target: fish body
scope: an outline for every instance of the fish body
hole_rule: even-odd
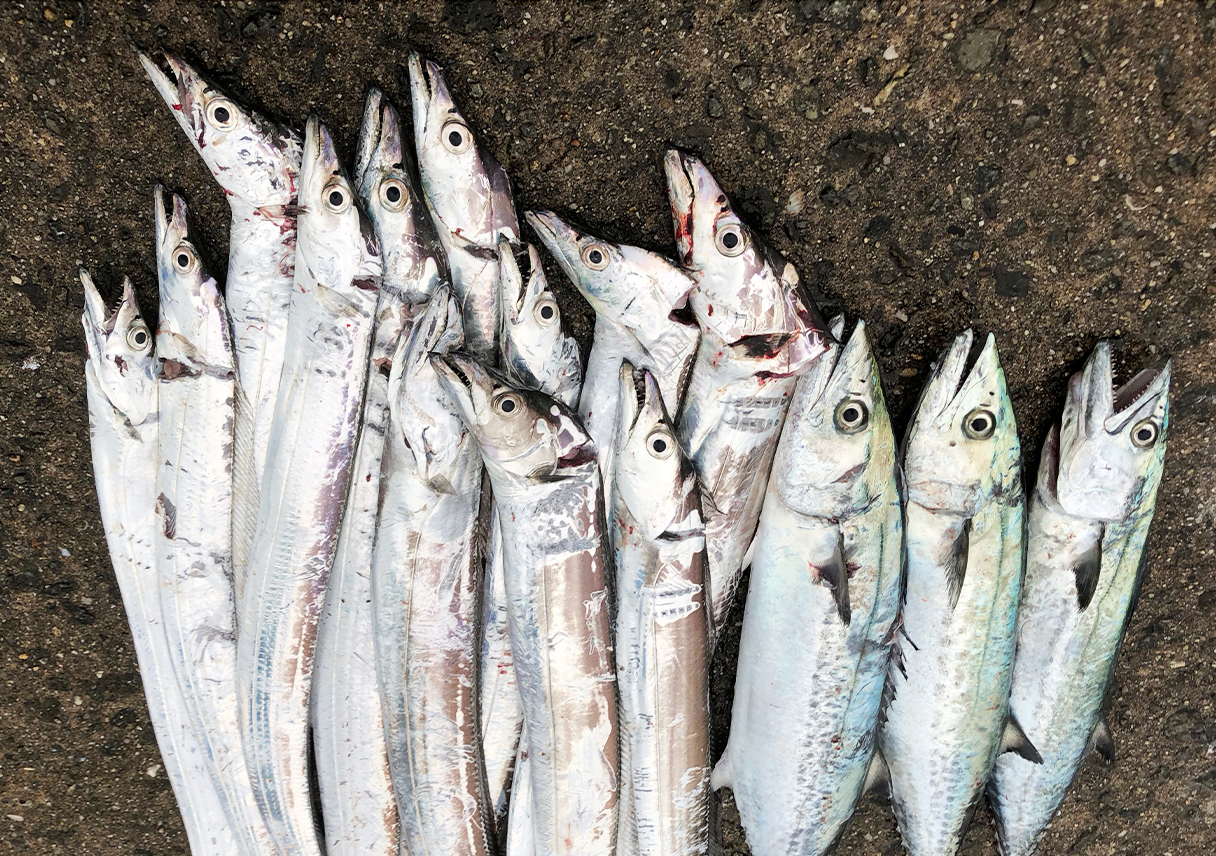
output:
[[[176,678],[176,657],[165,634],[156,569],[156,483],[159,425],[158,388],[159,362],[154,353],[154,339],[141,317],[129,281],[124,281],[122,301],[114,313],[108,312],[89,275],[81,270],[86,307],[82,319],[87,348],[86,381],[94,474],[108,547],[129,622],[150,717],[167,776],[176,798],[192,853],[202,856],[223,856],[238,852],[238,840],[212,774],[209,754],[194,728],[190,707]]]
[[[1008,700],[1014,653],[1014,634],[1024,557],[1021,457],[1016,425],[992,335],[964,377],[972,336],[966,330],[939,361],[921,397],[905,443],[903,464],[908,492],[905,508],[907,578],[900,635],[889,677],[891,698],[880,734],[880,749],[890,770],[892,800],[904,845],[911,856],[951,854],[956,850],[1003,743],[1009,746],[1017,725],[1008,720]],[[1035,751],[1021,740],[1019,750],[1032,757]]]
[[[1036,488],[1029,507],[1027,567],[1017,629],[1017,648],[1010,701],[1011,711],[1042,758],[1037,765],[1011,752],[998,757],[988,789],[1004,856],[1031,856],[1091,748],[1113,759],[1113,744],[1101,714],[1118,651],[1143,579],[1145,542],[1153,514],[1163,464],[1168,418],[1169,367],[1145,370],[1116,392],[1113,388],[1109,342],[1101,341],[1082,372],[1071,380],[1061,426],[1053,427],[1043,450]]]
[[[514,767],[515,773],[511,789],[504,853],[510,856],[535,856],[536,848],[532,809],[533,800],[530,763],[528,759],[529,751],[526,731],[526,727],[520,735]]]
[[[433,359],[442,383],[458,406],[467,427],[476,438],[493,488],[501,522],[511,647],[525,715],[532,786],[533,826],[538,856],[554,854],[604,855],[614,852],[617,805],[618,749],[615,674],[600,522],[600,487],[594,447],[569,409],[543,394],[511,388],[477,363],[452,355]]]
[[[896,477],[896,447],[876,363],[860,322],[846,345],[835,345],[799,380],[776,453],[757,533],[739,654],[729,743],[714,773],[714,787],[731,787],[751,851],[758,856],[830,853],[860,797],[875,750],[878,720],[899,601],[903,558],[901,506]],[[844,319],[838,319],[833,338],[841,337]]]
[[[738,218],[717,182],[702,162],[690,156],[671,150],[664,162],[677,245],[682,264],[691,271],[696,283],[688,298],[702,335],[678,423],[678,439],[695,466],[703,498],[710,586],[711,629],[715,636],[731,605],[760,513],[775,448],[797,377],[826,349],[824,322],[802,300],[797,272]]]
[[[479,143],[452,98],[439,66],[411,52],[408,59],[416,150],[423,192],[448,262],[453,289],[463,308],[466,351],[490,363],[498,360],[499,300],[496,292],[497,244],[500,237],[518,243],[519,226],[507,175],[500,163]]]
[[[139,60],[186,135],[222,187],[232,212],[225,303],[231,328],[238,383],[234,432],[232,539],[234,584],[238,601],[241,596],[257,518],[260,491],[287,342],[288,313],[294,276],[297,231],[296,212],[303,143],[298,133],[240,105],[177,56],[166,53],[158,60],[141,52]]]
[[[342,171],[329,132],[313,117],[308,124],[301,181],[298,255],[288,328],[289,347],[285,361],[242,612],[238,642],[238,686],[245,753],[259,806],[280,854],[320,854],[321,847],[312,810],[308,768],[308,716],[317,627],[336,550],[356,443],[382,268],[374,233],[355,201],[354,187]]]
[[[380,492],[380,510],[372,572],[376,624],[375,649],[391,769],[401,825],[403,852],[484,855],[491,852],[490,817],[478,742],[477,670],[478,566],[475,546],[481,496],[481,461],[476,448],[435,375],[429,356],[461,346],[460,306],[442,286],[395,355],[389,382],[390,417]]]

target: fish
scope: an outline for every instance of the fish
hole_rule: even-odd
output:
[[[312,809],[308,767],[310,690],[318,625],[336,549],[354,455],[383,265],[373,229],[356,202],[354,187],[342,169],[329,132],[315,116],[308,121],[301,177],[298,254],[288,325],[288,342],[246,588],[240,606],[237,671],[240,719],[247,762],[259,806],[278,852],[306,856],[323,851]]]
[[[878,744],[889,773],[891,798],[902,840],[910,856],[948,856],[956,851],[1000,751],[1016,751],[1033,760],[1038,756],[1008,712],[1016,620],[1024,560],[1024,504],[1020,443],[994,336],[990,334],[970,370],[966,370],[973,336],[969,329],[958,337],[937,362],[922,393],[904,443],[906,574],[900,629],[888,677],[888,700]]]
[[[876,733],[902,588],[903,538],[896,444],[876,362],[862,321],[845,343],[833,345],[799,378],[777,448],[757,532],[739,650],[729,741],[714,771],[713,787],[730,787],[753,854],[827,854],[833,850],[865,786],[876,747]],[[831,322],[832,339],[841,342],[845,320],[841,316]]]
[[[189,140],[217,180],[232,210],[225,302],[232,333],[238,381],[235,419],[232,527],[233,572],[236,597],[241,599],[257,518],[259,498],[287,341],[287,319],[294,274],[297,232],[297,205],[303,141],[298,133],[242,105],[171,52],[155,56],[139,52],[140,63]]]
[[[1110,342],[1100,341],[1081,372],[1070,380],[1061,423],[1052,427],[1044,447],[1028,515],[1028,556],[1017,628],[1017,648],[1011,690],[1011,710],[1042,759],[1037,765],[1012,752],[999,757],[987,788],[1003,856],[1031,856],[1091,749],[1113,761],[1114,744],[1102,711],[1123,637],[1143,583],[1146,540],[1153,515],[1164,462],[1169,414],[1170,363],[1143,370],[1118,390],[1113,390]]]
[[[504,237],[517,244],[520,230],[508,178],[502,166],[478,141],[453,99],[439,66],[411,51],[408,62],[416,151],[423,193],[448,261],[452,287],[463,307],[465,351],[493,364],[499,357],[497,338],[501,325],[498,318],[500,304],[495,290],[498,263],[497,242]]]
[[[610,854],[614,852],[619,768],[615,672],[601,526],[600,485],[594,445],[569,409],[541,393],[513,388],[480,364],[454,353],[431,358],[442,384],[456,404],[467,429],[477,440],[500,514],[512,653],[525,714],[532,788],[533,828],[538,856]]]
[[[327,849],[330,856],[397,856],[400,844],[400,826],[393,786],[376,670],[372,572],[382,460],[389,417],[389,379],[395,353],[410,331],[413,315],[438,287],[443,269],[441,253],[411,171],[412,147],[403,145],[397,110],[375,87],[367,95],[353,181],[361,204],[375,227],[383,269],[360,432],[346,508],[318,632],[311,709],[314,748]]]
[[[109,312],[90,275],[82,268],[79,275],[84,291],[83,325],[87,356],[85,370],[93,467],[99,507],[111,560],[126,611],[153,731],[183,822],[191,852],[200,856],[227,856],[238,851],[238,840],[210,770],[210,759],[191,722],[190,709],[176,677],[175,660],[164,631],[155,565],[157,460],[159,436],[158,377],[161,369],[154,348],[154,337],[141,316],[130,280],[123,279],[121,300],[114,312]]]
[[[175,194],[167,206],[163,187],[155,192],[155,219],[160,290],[160,317],[155,344],[162,364],[158,380],[159,419],[155,559],[163,626],[192,725],[210,762],[209,770],[243,854],[274,853],[249,783],[237,717],[236,676],[236,613],[231,573],[232,440],[234,415],[235,371],[230,334],[219,290],[191,238],[185,202]]]
[[[666,154],[664,164],[679,259],[697,281],[688,299],[702,334],[682,407],[677,417],[678,440],[696,468],[703,501],[709,570],[711,631],[715,638],[732,604],[759,517],[775,447],[798,375],[826,351],[826,328],[818,314],[802,298],[797,271],[740,219],[719,185],[702,161],[673,149]]]
[[[614,441],[617,447],[612,536],[616,561],[616,660],[621,738],[621,803],[617,853],[647,856],[689,856],[708,852],[710,779],[709,634],[704,581],[705,538],[694,468],[680,450],[655,376],[624,362],[619,370],[620,416]]]
[[[429,354],[458,348],[463,340],[460,306],[445,285],[440,287],[395,356],[389,380],[390,415],[380,492],[380,511],[372,569],[376,659],[392,775],[402,831],[402,852],[484,856],[493,852],[490,809],[479,748],[479,709],[476,697],[480,568],[475,535],[479,521],[482,475],[481,457],[432,367]]]

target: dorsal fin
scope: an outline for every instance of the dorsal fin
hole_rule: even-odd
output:
[[[1103,716],[1098,722],[1090,738],[1089,747],[1090,751],[1095,751],[1108,763],[1112,763],[1115,759],[1115,748],[1109,728]]]
[[[946,564],[945,570],[950,606],[952,610],[956,607],[966,574],[971,527],[971,519],[967,518],[962,523],[961,529],[952,546]]]
[[[849,596],[847,570],[844,564],[842,551],[843,543],[843,535],[838,531],[838,539],[830,558],[817,568],[821,580],[832,590],[840,619],[845,626],[849,626],[851,619],[851,612]]]
[[[1008,717],[997,754],[1012,752],[1033,763],[1042,764],[1042,758],[1039,752],[1033,745],[1012,713]]]
[[[1079,609],[1083,611],[1087,609],[1096,590],[1101,568],[1102,546],[1103,532],[1095,541],[1079,558],[1073,568],[1076,584],[1077,601]]]

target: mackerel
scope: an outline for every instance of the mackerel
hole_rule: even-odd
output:
[[[1110,344],[1101,340],[1081,373],[1071,379],[1061,425],[1052,429],[1044,447],[1029,513],[1027,568],[1017,628],[1017,646],[1010,709],[1043,759],[1036,765],[1013,753],[999,756],[988,789],[1004,856],[1031,856],[1091,748],[1113,761],[1114,746],[1102,712],[1118,652],[1143,581],[1146,541],[1162,472],[1168,421],[1170,366],[1146,369],[1117,391],[1113,391]]]
[[[321,847],[312,811],[308,767],[308,709],[317,627],[324,601],[328,574],[333,563],[356,442],[382,264],[371,226],[356,204],[353,187],[341,169],[329,132],[314,118],[309,119],[301,179],[298,260],[291,302],[286,353],[247,585],[242,601],[237,667],[244,749],[258,803],[280,854],[320,854]]]
[[[956,851],[999,751],[1010,748],[1034,760],[1038,756],[1007,712],[1013,661],[1015,624],[1024,557],[1021,455],[1013,412],[992,334],[969,372],[965,371],[973,339],[970,329],[958,337],[936,365],[920,399],[902,453],[908,493],[905,508],[907,571],[901,633],[888,678],[891,696],[880,733],[880,750],[889,768],[892,800],[903,843],[910,856],[948,856]]]
[[[902,513],[897,482],[896,446],[876,364],[861,321],[844,346],[833,344],[798,382],[776,452],[757,533],[739,652],[729,742],[714,772],[713,787],[731,787],[751,851],[758,856],[831,853],[861,795],[876,747],[876,731],[900,598],[903,557]],[[843,317],[832,324],[833,339],[842,338]]]
[[[296,253],[296,207],[303,144],[298,133],[240,105],[181,59],[167,52],[156,58],[140,52],[143,67],[184,132],[224,191],[232,212],[225,298],[236,360],[237,390],[234,444],[232,539],[234,584],[237,600],[241,598],[256,524],[262,483],[287,339],[288,314]]]
[[[804,303],[796,270],[740,220],[713,176],[698,159],[670,150],[664,162],[679,257],[697,281],[689,299],[702,335],[678,423],[678,440],[696,468],[704,506],[710,590],[711,633],[716,636],[730,608],[762,506],[773,455],[797,377],[826,349],[824,322]]]
[[[80,275],[85,297],[83,324],[87,354],[85,369],[93,466],[98,500],[109,551],[127,615],[153,729],[169,781],[178,804],[192,854],[199,856],[227,856],[238,851],[237,839],[211,773],[210,759],[191,722],[190,709],[175,676],[175,657],[165,636],[155,565],[156,516],[155,511],[159,416],[157,380],[161,368],[153,351],[153,337],[141,318],[129,280],[123,280],[123,296],[115,312],[109,313],[89,274],[82,269]]]

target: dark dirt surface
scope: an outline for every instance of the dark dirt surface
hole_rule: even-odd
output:
[[[120,598],[108,562],[90,471],[76,265],[83,261],[111,297],[123,273],[133,276],[146,311],[155,301],[151,190],[160,181],[188,195],[212,259],[225,259],[228,213],[220,192],[140,71],[131,44],[179,49],[242,98],[297,126],[316,110],[352,153],[365,87],[373,81],[405,101],[405,51],[415,46],[445,66],[454,94],[512,175],[521,209],[553,206],[618,239],[670,252],[672,244],[659,160],[672,143],[699,151],[755,223],[795,262],[824,315],[844,310],[869,321],[897,424],[905,420],[933,356],[965,325],[996,331],[1033,472],[1042,437],[1062,403],[1065,383],[1100,336],[1114,337],[1121,376],[1165,356],[1174,358],[1174,409],[1165,479],[1150,542],[1149,579],[1118,667],[1109,716],[1120,756],[1112,767],[1088,761],[1041,853],[1211,855],[1216,844],[1216,468],[1211,431],[1216,427],[1215,262],[1216,2],[1206,0],[869,3],[855,0],[594,3],[418,2],[408,4],[114,3],[49,2],[0,4],[0,670],[0,849],[16,853],[156,854],[185,852],[185,841],[150,729]],[[888,807],[867,799],[838,852],[894,855],[901,851]],[[990,818],[981,810],[962,852],[995,853]],[[567,287],[563,306],[585,343],[590,330],[590,309]],[[715,672],[720,712],[729,711],[730,670],[723,661]],[[728,808],[727,851],[747,852]]]

